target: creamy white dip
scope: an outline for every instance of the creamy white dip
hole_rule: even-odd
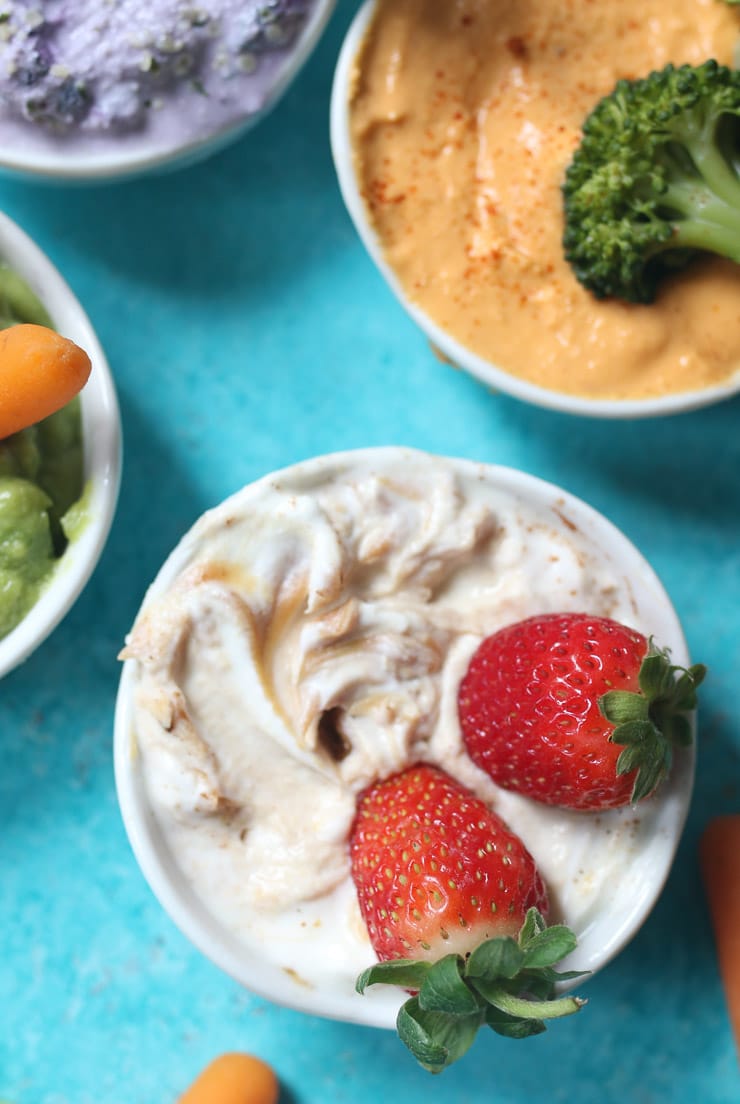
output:
[[[374,959],[349,877],[347,842],[358,792],[374,780],[421,759],[437,763],[483,798],[519,833],[535,857],[551,893],[551,919],[564,919],[581,935],[619,898],[643,895],[642,868],[631,886],[630,862],[645,851],[659,821],[661,796],[639,808],[597,815],[562,812],[501,791],[469,760],[462,745],[456,706],[458,684],[480,639],[505,624],[538,612],[571,609],[607,615],[650,633],[624,569],[568,510],[554,488],[546,504],[501,486],[493,468],[394,448],[345,454],[295,466],[251,485],[202,517],[177,548],[147,597],[123,653],[133,668],[132,744],[164,845],[199,901],[242,944],[304,983],[350,993],[357,973]]]

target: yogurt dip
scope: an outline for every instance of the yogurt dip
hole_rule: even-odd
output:
[[[0,0],[0,132],[4,142],[29,146],[25,153],[35,150],[99,151],[114,146],[146,143],[154,148],[180,148],[261,111],[283,78],[321,3],[315,0],[163,0]]]
[[[118,791],[134,847],[153,885],[166,877],[162,900],[180,915],[198,912],[228,936],[235,958],[251,959],[276,976],[253,986],[296,1006],[345,1016],[355,1002],[399,1002],[396,993],[354,994],[354,979],[375,958],[360,916],[349,872],[348,839],[357,794],[372,781],[419,760],[435,762],[490,804],[524,840],[549,887],[552,919],[566,921],[584,941],[586,969],[616,952],[635,917],[665,875],[690,789],[691,755],[681,760],[660,794],[639,808],[592,816],[552,809],[499,789],[469,759],[462,745],[456,706],[457,689],[470,657],[485,634],[534,612],[583,609],[613,617],[668,640],[682,663],[684,644],[669,603],[644,561],[610,525],[558,489],[506,470],[391,447],[332,456],[297,465],[253,483],[202,517],[177,547],[150,589],[126,645],[116,730]],[[310,990],[337,998],[329,1010],[310,1006]],[[587,947],[591,930],[598,932],[592,958]]]
[[[618,4],[595,0],[373,0],[348,83],[349,133],[358,188],[379,252],[405,300],[474,357],[547,391],[597,400],[645,400],[721,387],[740,372],[740,267],[718,259],[697,263],[663,288],[658,301],[648,307],[595,299],[576,279],[564,257],[561,183],[587,114],[620,78],[639,77],[670,62],[699,64],[710,57],[731,65],[740,30],[739,10],[717,0],[624,0]]]

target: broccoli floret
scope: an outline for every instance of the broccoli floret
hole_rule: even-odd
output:
[[[582,139],[567,170],[563,187],[565,213],[564,250],[578,280],[600,298],[614,296],[634,302],[651,302],[662,277],[688,264],[698,251],[710,251],[740,263],[740,73],[710,60],[697,67],[671,65],[642,79],[618,82],[612,93],[601,99],[584,123]]]

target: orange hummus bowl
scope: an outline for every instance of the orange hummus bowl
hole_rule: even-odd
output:
[[[740,391],[740,317],[737,309],[740,267],[715,258],[696,262],[680,288],[678,279],[653,306],[596,300],[578,284],[562,254],[561,177],[587,112],[614,84],[597,94],[575,90],[566,126],[558,126],[552,102],[564,102],[557,89],[542,90],[545,78],[512,95],[521,105],[515,144],[531,148],[532,170],[497,163],[496,114],[500,88],[507,90],[527,68],[514,43],[490,16],[488,32],[511,57],[511,74],[487,94],[484,122],[476,99],[488,54],[482,44],[481,57],[455,86],[450,78],[451,60],[467,65],[477,43],[463,38],[474,18],[488,19],[485,7],[405,5],[408,17],[423,18],[424,26],[401,27],[402,12],[380,0],[366,0],[350,27],[337,62],[331,102],[331,144],[341,192],[361,240],[397,298],[426,335],[436,352],[492,389],[552,410],[600,418],[639,418],[677,414],[728,399]],[[516,214],[521,237],[511,242],[509,271],[539,269],[540,284],[522,285],[522,299],[530,295],[526,313],[517,314],[513,284],[502,289],[496,322],[491,311],[494,257],[475,253],[482,240],[487,248],[507,222],[493,202],[476,223],[486,199],[521,187],[529,204]],[[740,15],[725,5],[712,5],[707,27],[696,31],[686,15],[675,61],[690,60],[715,44],[723,46]],[[545,27],[554,21],[561,36],[571,35],[566,13],[551,3],[548,15],[527,0],[526,10]],[[472,231],[447,206],[447,194],[461,195]],[[459,305],[473,301],[480,318],[449,321]],[[615,73],[648,48],[634,38],[632,55],[610,62]],[[516,26],[523,8],[506,4],[496,13]],[[562,367],[545,342],[566,346],[573,340]],[[489,328],[493,353],[475,335],[475,325]],[[719,337],[725,344],[714,365],[705,353]],[[550,247],[548,257],[533,255],[532,245],[541,241]],[[533,198],[542,176],[547,178],[538,208]],[[404,165],[400,146],[413,148],[413,160]],[[412,147],[409,127],[417,127],[422,144]],[[488,299],[468,281],[486,281]],[[463,147],[469,131],[475,131],[476,146]],[[549,376],[543,365],[549,359],[559,369]],[[447,265],[446,240],[456,252]],[[447,298],[441,311],[428,308],[442,303],[441,285]],[[473,261],[464,273],[464,249]],[[413,68],[414,51],[425,64]],[[595,76],[594,88],[611,77]]]

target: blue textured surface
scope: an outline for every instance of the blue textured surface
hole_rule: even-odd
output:
[[[396,1099],[443,1104],[618,1101],[723,1104],[740,1099],[740,1083],[697,865],[697,839],[710,814],[740,808],[740,720],[729,708],[740,668],[740,400],[663,422],[600,423],[541,412],[494,394],[438,361],[389,293],[357,240],[338,194],[328,149],[327,112],[332,66],[354,4],[344,0],[314,58],[271,118],[236,145],[208,162],[175,175],[112,186],[66,190],[8,181],[0,182],[0,207],[31,233],[65,274],[86,307],[110,358],[120,391],[126,450],[122,495],[110,542],[94,578],[69,617],[28,663],[0,684],[0,1009],[0,1097],[26,1104],[169,1104],[206,1062],[226,1048],[251,1049],[274,1064],[285,1086],[284,1104],[325,1104]],[[559,483],[607,514],[647,554],[675,601],[694,656],[712,667],[700,716],[701,744],[696,794],[680,854],[664,895],[638,937],[586,990],[591,1002],[581,1015],[521,1044],[486,1035],[461,1065],[434,1079],[420,1071],[391,1034],[314,1019],[272,1006],[240,989],[191,949],[156,904],[133,861],[116,808],[111,759],[112,706],[118,677],[116,654],[148,583],[167,552],[202,510],[266,471],[323,451],[390,442],[508,464]]]

